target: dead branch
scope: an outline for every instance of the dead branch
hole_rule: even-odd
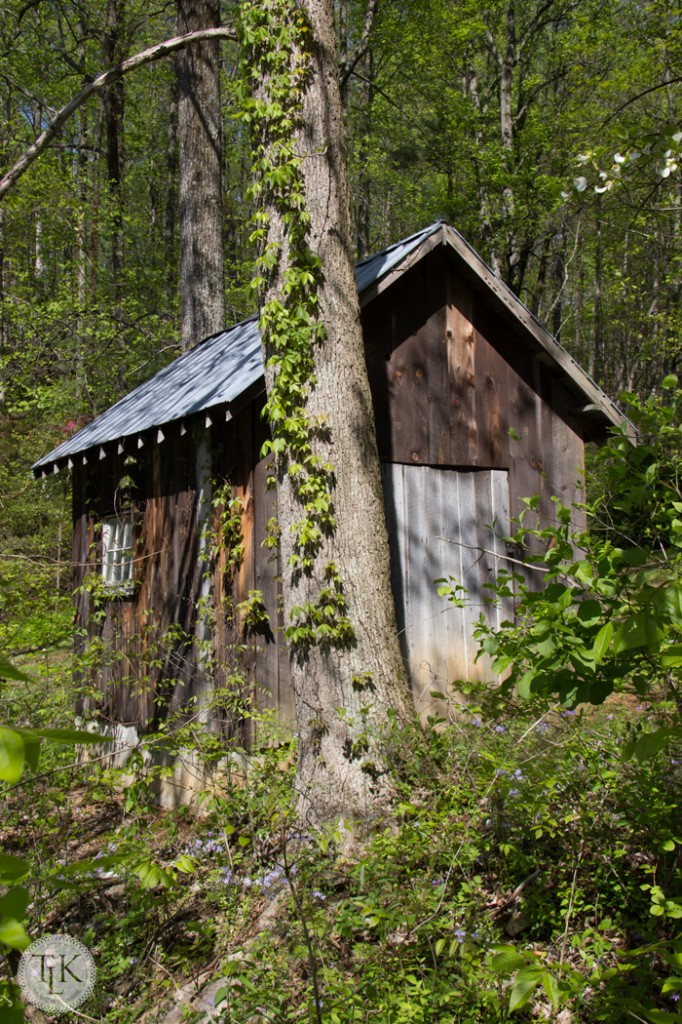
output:
[[[44,130],[22,155],[0,181],[0,201],[60,132],[67,121],[92,95],[100,93],[128,73],[163,58],[192,43],[213,39],[237,40],[236,30],[228,27],[217,27],[174,37],[134,55],[113,68],[99,75],[57,112]]]

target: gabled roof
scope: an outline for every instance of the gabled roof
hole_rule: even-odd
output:
[[[253,317],[229,329],[205,339],[119,401],[84,428],[34,464],[33,471],[37,476],[51,470],[56,472],[90,449],[107,445],[223,405],[238,408],[250,392],[264,388],[264,374],[257,319]],[[369,302],[433,249],[440,245],[469,278],[473,287],[485,293],[486,298],[526,345],[537,351],[542,359],[554,369],[586,415],[592,414],[607,425],[621,426],[626,421],[615,405],[485,263],[456,230],[440,220],[356,266],[356,281],[362,306]]]

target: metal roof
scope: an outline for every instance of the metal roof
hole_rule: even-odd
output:
[[[212,336],[181,356],[119,401],[77,433],[33,465],[35,472],[94,447],[107,444],[127,436],[137,435],[168,422],[182,419],[224,403],[231,403],[247,388],[264,376],[257,319],[253,317],[226,331]]]
[[[257,320],[255,316],[227,330],[205,339],[123,398],[83,429],[36,462],[32,467],[37,476],[52,467],[55,472],[75,456],[97,446],[102,446],[205,411],[222,404],[232,405],[250,388],[265,379]],[[371,298],[374,292],[388,285],[413,261],[405,261],[412,253],[416,259],[441,241],[474,271],[477,283],[491,293],[541,346],[570,379],[572,386],[587,400],[597,403],[599,413],[613,424],[623,422],[622,415],[607,397],[542,327],[516,297],[492,272],[458,232],[439,221],[356,265],[356,281],[360,297]]]
[[[231,404],[250,387],[265,377],[256,316],[204,340],[127,395],[81,430],[35,463],[32,470],[39,472],[86,450],[144,432],[169,422],[183,419],[221,404]],[[440,221],[357,265],[356,278],[359,292],[363,291],[398,264],[425,239],[440,228]]]
[[[442,221],[438,220],[422,231],[408,237],[388,248],[376,255],[356,264],[355,272],[358,291],[360,295],[403,261],[403,259],[417,248],[427,239],[438,232],[442,226]]]

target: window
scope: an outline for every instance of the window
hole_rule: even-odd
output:
[[[103,520],[102,527],[102,573],[105,586],[115,592],[126,594],[132,593],[134,586],[134,560],[132,518],[128,516],[110,517]]]

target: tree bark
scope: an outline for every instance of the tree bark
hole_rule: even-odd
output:
[[[123,209],[122,192],[123,162],[122,147],[125,99],[123,78],[119,78],[103,95],[106,133],[106,160],[112,231],[111,243],[112,257],[112,273],[115,301],[120,302],[122,297],[123,253]],[[108,0],[106,25],[103,37],[103,53],[106,65],[113,66],[120,58],[122,10],[120,0]]]
[[[223,221],[222,188],[222,146],[218,41],[209,40],[184,49],[177,55],[180,261],[181,343],[184,351],[208,335],[223,329],[225,324]],[[219,22],[219,4],[214,0],[177,0],[178,31],[186,33],[217,27]]]
[[[178,263],[176,245],[176,230],[178,206],[178,87],[177,76],[171,81],[168,110],[168,121],[166,151],[167,188],[164,215],[163,234],[164,257],[166,268],[166,293],[169,300],[173,299],[176,293],[178,274]]]
[[[316,452],[335,467],[335,487],[333,495],[336,525],[332,535],[325,538],[310,577],[290,570],[290,557],[295,554],[292,526],[302,516],[296,488],[286,466],[279,465],[278,494],[285,623],[295,617],[292,610],[314,600],[327,584],[323,569],[332,561],[339,571],[355,638],[349,647],[319,646],[292,650],[291,667],[295,693],[299,747],[297,779],[302,817],[315,824],[337,818],[358,818],[376,813],[390,796],[382,736],[393,715],[404,722],[415,714],[399,646],[390,581],[389,552],[376,439],[353,264],[345,140],[334,30],[332,0],[301,0],[312,34],[313,74],[304,96],[302,122],[296,141],[302,160],[306,208],[310,218],[309,246],[321,260],[323,277],[319,292],[319,313],[326,330],[325,340],[314,348],[314,388],[309,393],[306,408],[311,419],[322,416],[329,429],[316,439]],[[282,281],[288,258],[287,230],[276,203],[269,204],[268,242],[281,246],[281,259],[263,297],[265,303],[282,296]],[[272,389],[274,368],[266,371],[267,388]]]

